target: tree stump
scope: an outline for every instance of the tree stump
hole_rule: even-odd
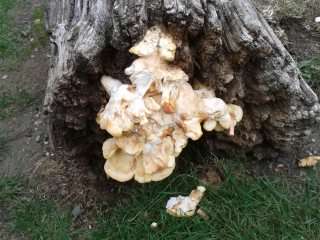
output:
[[[95,120],[98,112],[106,103],[106,96],[99,79],[104,75],[108,75],[128,83],[124,70],[135,58],[128,53],[128,48],[141,39],[148,28],[161,24],[171,31],[183,36],[183,44],[177,51],[176,62],[189,76],[191,82],[195,80],[205,83],[214,89],[217,96],[229,103],[240,105],[244,110],[244,118],[237,128],[234,138],[222,133],[209,133],[204,136],[211,150],[237,150],[251,153],[259,159],[285,159],[293,163],[300,158],[316,154],[320,143],[320,105],[316,95],[303,79],[295,62],[263,17],[250,0],[107,0],[52,0],[48,3],[47,26],[51,39],[52,59],[44,105],[48,118],[48,129],[51,142],[54,148],[70,154],[93,154],[102,160],[101,147],[107,136],[106,132],[100,130]]]

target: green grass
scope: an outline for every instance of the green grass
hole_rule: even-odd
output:
[[[9,179],[0,181],[0,202],[6,202],[10,207],[10,224],[12,230],[19,234],[23,234],[31,239],[49,239],[62,240],[66,239],[109,240],[139,240],[143,239],[166,240],[192,240],[221,239],[236,240],[243,239],[254,240],[287,239],[298,240],[302,239],[315,240],[319,239],[320,231],[320,202],[319,175],[318,170],[308,170],[305,179],[290,179],[278,176],[257,178],[235,174],[236,169],[233,164],[223,166],[226,179],[218,188],[209,187],[200,206],[210,215],[210,220],[205,220],[197,216],[190,218],[175,218],[165,213],[165,204],[169,197],[181,194],[186,195],[195,187],[201,183],[194,173],[175,175],[164,181],[145,185],[135,185],[121,193],[128,198],[123,198],[115,203],[106,203],[100,204],[108,207],[103,209],[97,214],[95,227],[91,230],[84,228],[76,230],[71,227],[70,209],[61,208],[51,201],[39,198],[36,194],[26,197],[26,189],[23,185]],[[149,226],[153,222],[158,222],[158,228],[153,229]]]
[[[20,110],[22,110],[26,107],[30,106],[35,100],[35,98],[26,91],[22,90],[23,91],[18,91],[17,93],[9,92],[0,92],[0,120],[3,120],[14,115],[15,114]]]
[[[42,7],[36,7],[33,11],[32,17],[33,21],[32,26],[32,35],[34,39],[34,43],[33,41],[32,46],[33,48],[40,47],[45,47],[48,43],[48,35],[45,29],[45,25],[44,21],[45,17],[44,10]]]
[[[18,52],[16,52],[17,47],[16,42],[17,42],[17,38],[14,31],[12,31],[12,22],[10,18],[9,11],[15,7],[16,1],[14,0],[0,0],[0,54],[1,58],[6,57],[10,55],[14,55]]]
[[[32,18],[30,23],[26,23],[22,25],[17,26],[15,17],[23,11],[31,7],[31,2],[19,0],[0,0],[0,70],[6,70],[8,71],[16,69],[20,63],[30,55],[33,49],[47,46],[48,38],[44,25],[44,11],[42,7],[37,7],[33,9]],[[28,36],[23,36],[21,32],[25,32]],[[30,39],[34,39],[31,43]]]
[[[8,178],[4,177],[6,178],[0,178],[0,206],[4,206],[3,205],[12,201],[15,201],[19,195],[20,195],[23,190],[21,182],[16,178]]]
[[[13,230],[16,232],[25,234],[30,237],[30,239],[63,240],[71,239],[70,229],[71,223],[71,217],[66,213],[58,210],[54,203],[48,200],[39,198],[37,199],[27,200],[20,202],[16,207],[12,216],[14,220],[13,225]]]
[[[300,68],[304,78],[308,83],[316,92],[320,97],[320,57],[316,57],[302,62],[300,64]]]
[[[1,69],[5,69],[15,64],[24,51],[22,47],[23,41],[20,35],[19,31],[16,27],[14,21],[14,12],[16,8],[17,4],[17,0],[0,0],[0,61]]]
[[[246,239],[250,240],[277,239],[319,239],[320,229],[319,188],[316,183],[311,180],[306,182],[303,186],[292,185],[279,179],[254,178],[238,179],[230,174],[218,190],[209,189],[205,198],[201,203],[201,207],[210,215],[210,220],[206,221],[196,216],[189,219],[177,219],[166,214],[164,210],[165,203],[170,196],[189,193],[190,189],[199,184],[198,180],[192,176],[180,175],[170,181],[148,185],[130,193],[132,197],[125,203],[119,203],[113,211],[103,217],[97,230],[92,234],[90,239],[163,239],[167,240],[180,239],[192,240],[199,239]],[[159,229],[151,230],[150,225],[154,220],[159,224]]]
[[[60,211],[54,203],[47,199],[43,199],[36,195],[33,195],[29,190],[28,186],[16,178],[4,178],[0,180],[0,207],[3,207],[7,209],[8,218],[11,222],[9,228],[17,234],[27,235],[30,239],[41,240],[39,239],[52,240],[65,240],[70,239],[71,234],[70,233],[71,217],[66,212]]]
[[[3,132],[1,130],[0,133],[0,160],[1,162],[1,158],[6,154],[7,154],[8,150],[8,146],[6,138]]]

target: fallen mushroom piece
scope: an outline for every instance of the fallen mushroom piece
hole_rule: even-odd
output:
[[[317,165],[320,160],[320,156],[310,156],[308,157],[303,159],[298,162],[298,166],[301,167],[312,167],[316,165]]]
[[[201,186],[198,186],[197,189],[193,190],[192,191],[189,196],[185,197],[186,196],[171,197],[168,201],[166,205],[166,209],[167,213],[173,216],[178,217],[190,217],[194,215],[197,209],[197,207],[199,203],[203,197],[205,191],[206,191],[205,187]]]
[[[107,175],[116,180],[120,182],[125,182],[130,180],[133,178],[134,174],[135,157],[126,153],[119,149],[109,158],[108,158],[105,164],[104,169]]]
[[[205,220],[209,220],[209,216],[208,215],[203,209],[199,208],[196,213],[202,218]]]

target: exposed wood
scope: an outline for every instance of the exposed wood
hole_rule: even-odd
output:
[[[99,130],[95,122],[95,116],[103,104],[104,94],[98,80],[105,74],[127,81],[122,71],[131,63],[133,57],[128,54],[127,49],[142,38],[147,28],[156,24],[164,24],[170,31],[183,35],[183,46],[178,50],[177,61],[192,78],[208,84],[215,89],[217,95],[226,101],[241,105],[245,111],[244,120],[237,129],[236,136],[232,138],[223,133],[206,135],[207,141],[213,149],[236,149],[254,153],[257,158],[285,158],[294,161],[315,153],[320,145],[320,107],[318,98],[302,78],[295,62],[268,24],[250,0],[127,0],[51,0],[48,4],[48,29],[51,34],[52,53],[54,57],[51,65],[45,102],[45,108],[48,114],[50,138],[55,148],[60,148],[70,153],[77,153],[81,150],[99,153],[105,133]]]

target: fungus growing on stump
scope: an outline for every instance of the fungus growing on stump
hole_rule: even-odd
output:
[[[103,143],[103,155],[106,160],[104,169],[107,175],[116,180],[122,182],[128,181],[133,178],[140,183],[163,180],[172,173],[176,165],[175,159],[187,145],[188,139],[197,140],[203,135],[201,123],[206,131],[228,131],[229,135],[234,135],[234,129],[237,123],[242,120],[243,112],[240,106],[230,104],[226,104],[222,99],[216,98],[213,90],[204,86],[194,90],[188,82],[189,78],[185,72],[173,63],[177,46],[180,42],[167,32],[160,26],[156,26],[149,29],[143,39],[135,45],[129,51],[139,57],[125,71],[132,84],[123,84],[118,80],[108,76],[102,76],[101,83],[110,97],[108,104],[98,113],[97,122],[101,128],[113,136]]]
[[[318,97],[303,79],[295,61],[251,0],[179,1],[137,0],[133,1],[111,0],[53,0],[48,2],[47,24],[51,45],[51,60],[44,106],[48,121],[48,135],[52,151],[62,156],[61,161],[73,166],[69,161],[83,166],[90,165],[94,170],[101,169],[101,147],[107,136],[107,132],[100,129],[95,120],[101,107],[106,105],[105,93],[101,88],[100,79],[104,75],[125,81],[124,69],[131,64],[132,58],[129,54],[128,48],[135,45],[131,52],[136,55],[142,55],[126,72],[134,83],[130,87],[108,77],[104,77],[103,83],[109,91],[110,100],[104,111],[110,111],[118,121],[111,121],[114,140],[103,147],[112,149],[105,152],[107,159],[111,158],[112,153],[117,154],[127,142],[142,140],[143,149],[150,145],[158,148],[148,148],[148,155],[162,148],[145,140],[145,133],[133,134],[133,130],[139,126],[150,134],[156,137],[160,120],[164,122],[172,122],[173,116],[184,116],[180,120],[174,119],[174,127],[166,130],[164,136],[174,142],[174,157],[185,147],[188,137],[196,139],[202,130],[197,123],[201,121],[204,130],[233,132],[233,128],[228,117],[218,119],[218,114],[210,112],[208,119],[184,118],[185,111],[193,108],[190,97],[182,99],[181,95],[196,94],[198,98],[214,99],[201,102],[210,106],[213,101],[224,110],[226,105],[219,100],[213,98],[214,94],[228,103],[239,104],[245,113],[233,138],[224,133],[206,134],[203,138],[203,150],[247,154],[261,164],[278,163],[285,164],[291,172],[296,166],[297,160],[319,155],[320,137],[319,125],[320,121],[320,107]],[[143,182],[154,174],[145,175],[144,154],[131,154],[139,150],[140,144],[125,150],[136,158],[129,158],[134,170],[124,171],[127,178],[133,176]],[[135,44],[144,37],[149,27],[157,25],[164,26],[179,39],[173,38],[168,34],[162,34],[163,38],[152,38],[159,44],[140,42],[144,47]],[[173,71],[178,80],[161,86],[161,92],[157,94],[159,80],[148,81],[149,76],[172,75]],[[130,103],[130,108],[117,111],[110,105],[119,106],[113,92],[120,92],[120,88],[124,97],[123,104]],[[141,107],[141,98],[146,109],[130,119],[126,116],[136,112],[136,107]],[[214,92],[207,88],[198,87],[197,81],[213,88]],[[100,125],[110,122],[104,113]],[[148,70],[138,74],[133,74],[140,67]],[[148,120],[146,124],[136,124],[137,119]],[[188,75],[193,85],[193,91],[188,83]],[[183,88],[183,93],[178,93],[176,86]],[[231,115],[235,109],[228,104]],[[160,30],[148,33],[158,35]],[[112,160],[107,165],[108,169],[112,167]],[[136,100],[126,101],[130,96]],[[181,104],[189,107],[180,109]],[[173,168],[166,168],[167,172]]]

